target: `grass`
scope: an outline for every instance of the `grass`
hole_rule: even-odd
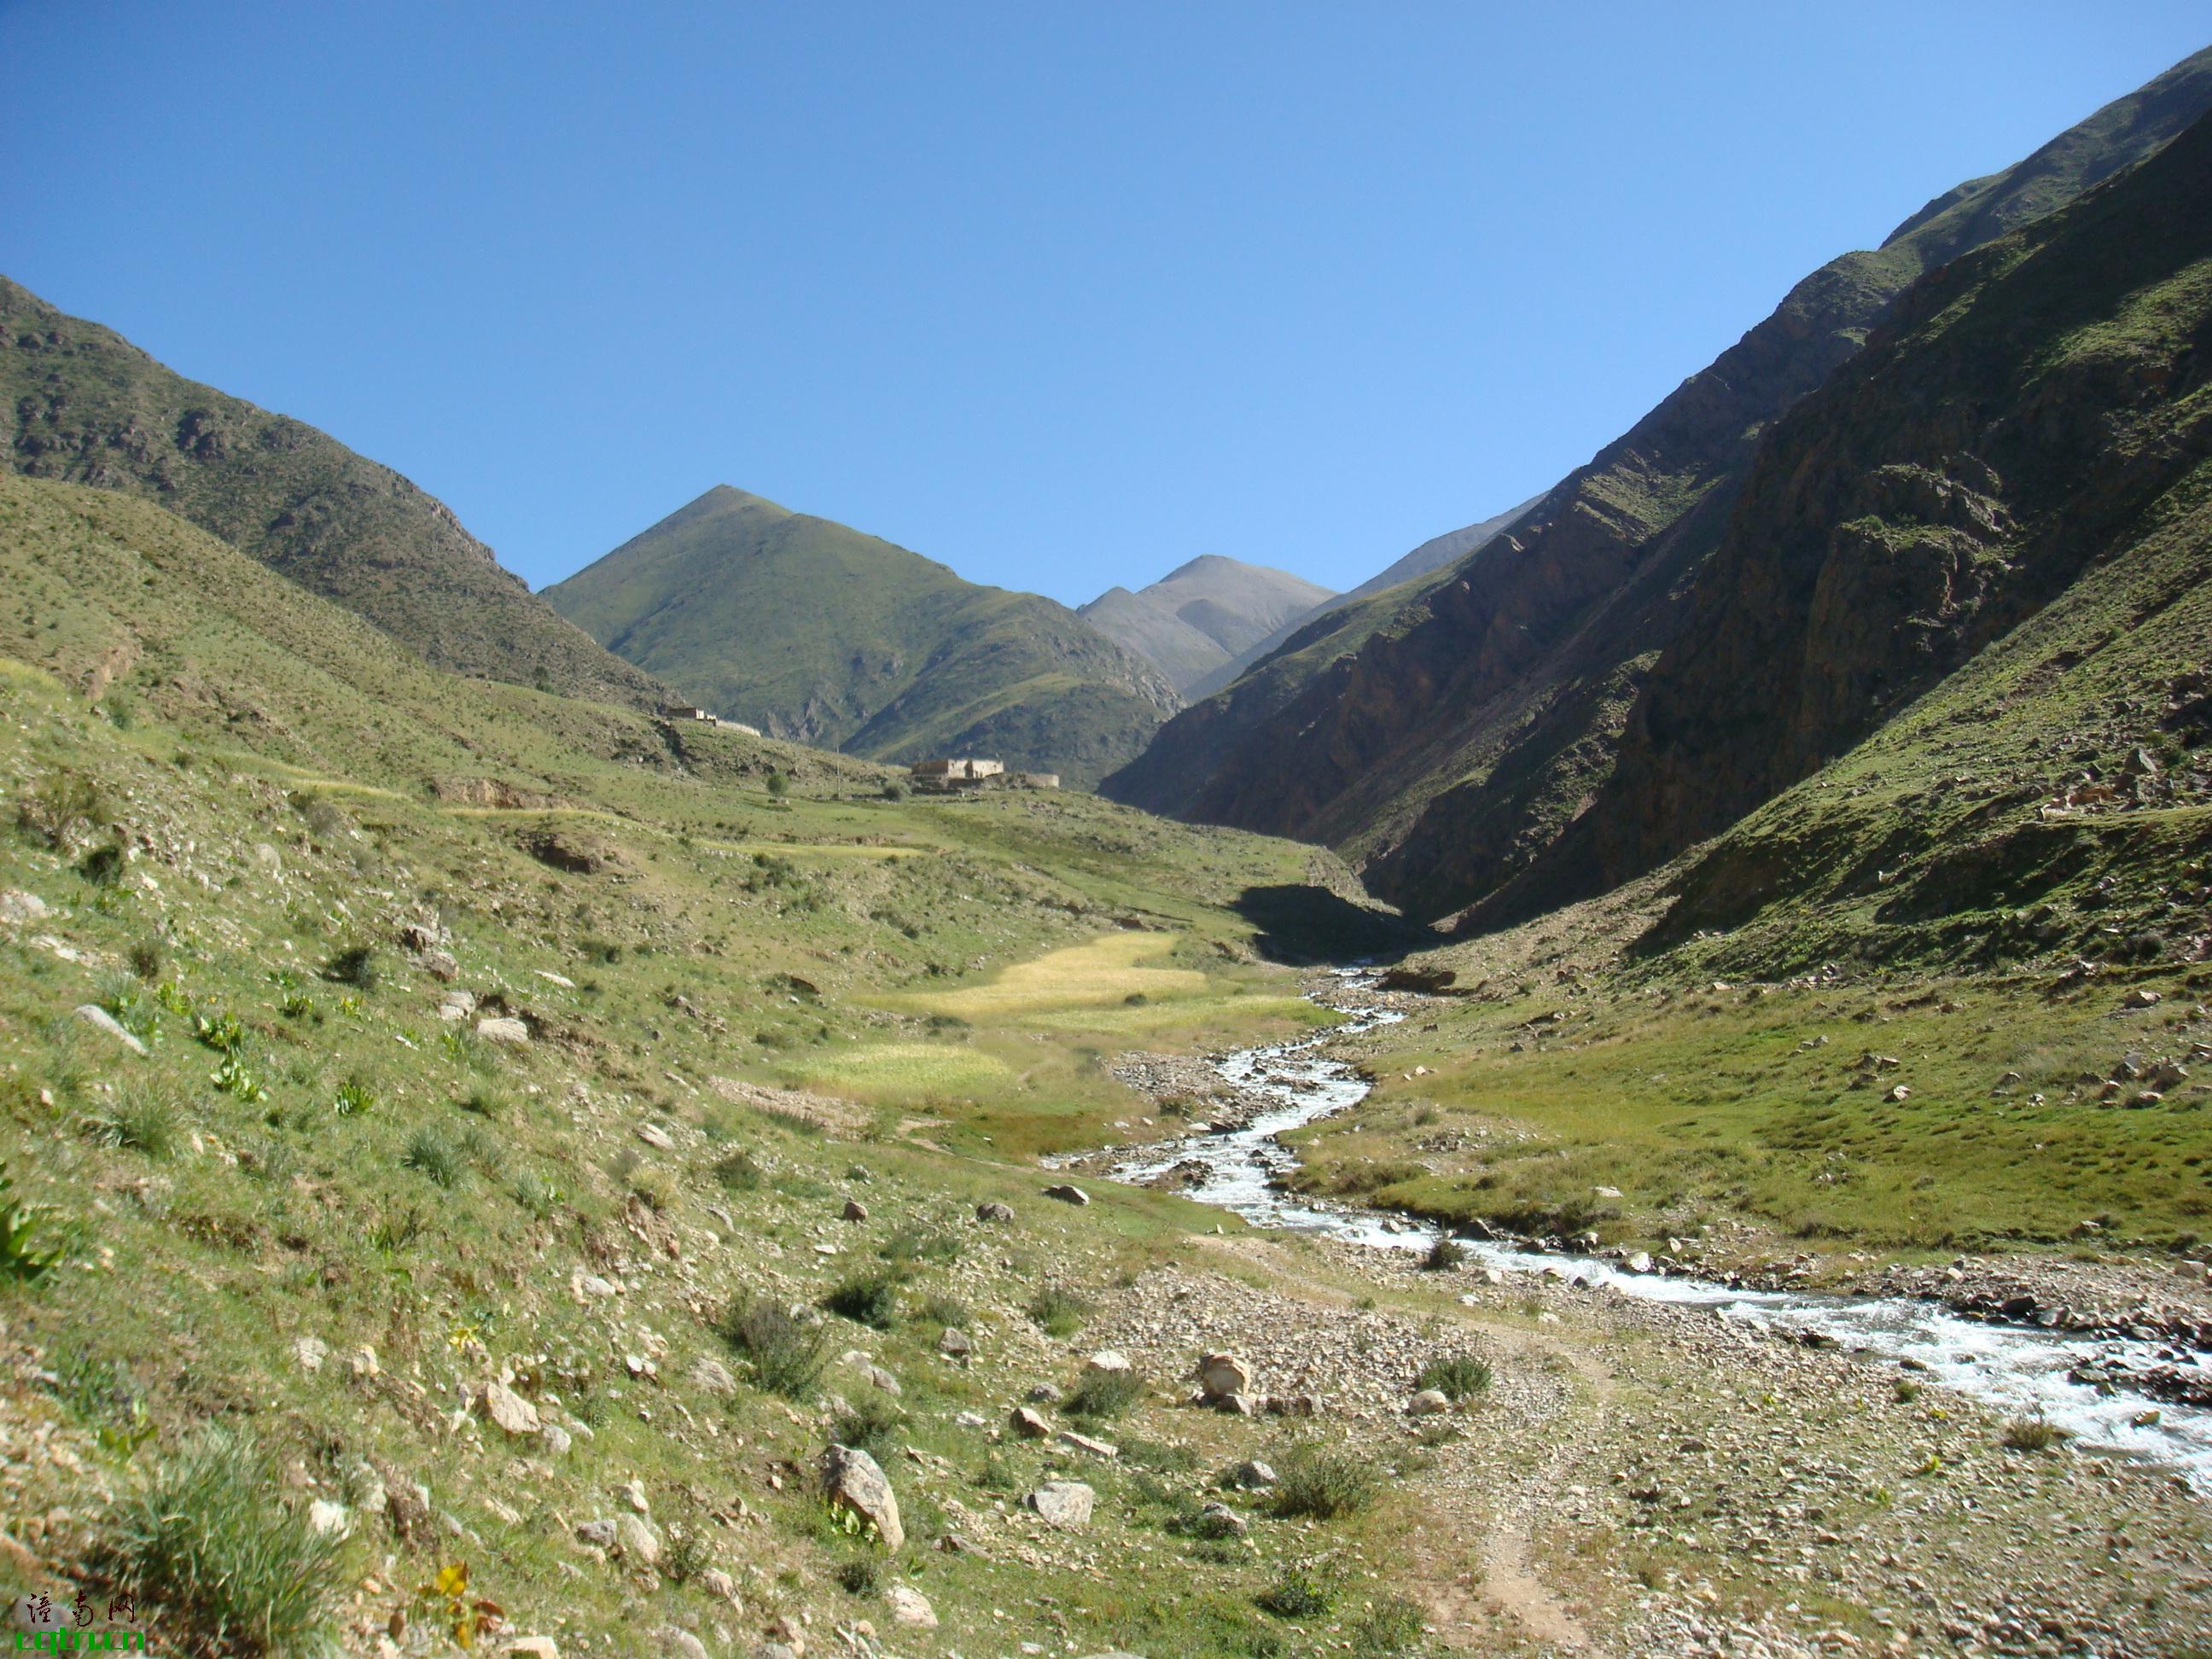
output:
[[[897,1322],[899,1280],[895,1273],[868,1272],[842,1280],[823,1297],[823,1306],[830,1313],[875,1329],[890,1330]]]
[[[1028,1317],[1048,1336],[1065,1337],[1074,1334],[1097,1310],[1089,1299],[1067,1287],[1048,1285],[1036,1293],[1024,1308]]]
[[[1131,996],[1143,996],[1148,1003],[1206,994],[1212,987],[1206,974],[1190,969],[1144,966],[1175,950],[1176,935],[1119,932],[1007,967],[982,985],[908,999],[915,1008],[976,1023],[1124,1006]]]
[[[2068,1431],[2039,1416],[2010,1419],[2002,1425],[2000,1433],[2001,1442],[2008,1449],[2027,1452],[2039,1452],[2056,1449],[2070,1437]]]
[[[1487,1391],[1493,1379],[1491,1367],[1481,1360],[1467,1355],[1449,1355],[1426,1361],[1415,1378],[1414,1387],[1419,1390],[1437,1389],[1455,1402]]]
[[[173,1156],[184,1130],[184,1115],[174,1098],[165,1090],[141,1085],[125,1087],[111,1103],[94,1109],[83,1120],[87,1134],[101,1146],[133,1151],[159,1161]]]
[[[439,1187],[449,1188],[456,1185],[466,1170],[466,1159],[461,1147],[441,1131],[427,1125],[410,1133],[400,1158],[401,1165],[419,1174]]]
[[[1103,1419],[1123,1416],[1147,1397],[1149,1390],[1141,1375],[1134,1370],[1110,1370],[1087,1369],[1063,1401],[1064,1408],[1073,1415]]]
[[[225,1431],[210,1429],[161,1464],[146,1492],[118,1507],[102,1536],[100,1554],[108,1573],[150,1609],[167,1640],[203,1655],[286,1656],[334,1651],[333,1617],[345,1559],[342,1545],[313,1533],[299,1513],[272,1499],[277,1473],[251,1442]]]

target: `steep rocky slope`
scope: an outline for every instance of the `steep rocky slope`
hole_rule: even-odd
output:
[[[1630,713],[1615,773],[1555,862],[1570,882],[1615,881],[1655,865],[1811,773],[2049,605],[2091,624],[2089,636],[2039,665],[2044,679],[2090,675],[2086,661],[2141,653],[2173,609],[2202,591],[2212,558],[2212,117],[2137,168],[2077,203],[1936,272],[1910,290],[1861,356],[1778,425],[1696,586],[1687,617]],[[2203,634],[2163,642],[2149,666],[2181,682],[2212,663]],[[1957,711],[1966,739],[2017,715],[2018,690],[1978,709]],[[2098,576],[2121,564],[2161,584],[2124,599]],[[2153,777],[2156,761],[2085,751],[2080,761]],[[2039,793],[2064,787],[2056,776],[2034,780]],[[2164,686],[2134,688],[2164,702]]]
[[[109,329],[64,315],[15,283],[0,277],[0,428],[14,471],[143,495],[372,622],[441,668],[642,707],[665,697],[665,690],[561,619],[462,527],[449,508],[405,479],[310,427],[182,378]]]
[[[1359,859],[1376,890],[1431,915],[1476,901],[1537,859],[1605,785],[1626,715],[1656,657],[1682,624],[1690,580],[1718,542],[1762,437],[1772,422],[1851,357],[1888,304],[1919,275],[2040,214],[2154,152],[2212,104],[2212,52],[2204,52],[2095,114],[2010,169],[1951,191],[1907,221],[1878,251],[1845,255],[1802,281],[1769,317],[1492,542],[1379,617],[1380,600],[1308,626],[1237,684],[1170,721],[1142,758],[1106,785],[1120,799],[1188,816],[1323,840]]]
[[[718,486],[544,594],[554,607],[621,657],[679,687],[708,708],[781,737],[894,763],[945,753],[979,753],[1087,786],[1135,753],[1180,702],[1161,673],[1052,599],[967,583],[945,565],[835,522],[797,513],[728,486]]]
[[[1255,645],[1312,612],[1333,597],[1329,590],[1286,572],[1209,554],[1192,560],[1136,593],[1117,586],[1078,610],[1100,632],[1158,666],[1182,694],[1188,695]]]

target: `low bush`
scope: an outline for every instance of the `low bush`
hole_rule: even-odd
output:
[[[380,981],[380,971],[375,947],[369,944],[354,943],[343,946],[332,956],[324,969],[324,976],[333,982],[345,984],[364,992],[373,991]]]
[[[1027,1316],[1048,1334],[1062,1338],[1074,1334],[1095,1310],[1091,1303],[1076,1292],[1061,1286],[1048,1285],[1038,1292],[1026,1306]]]
[[[1299,1447],[1283,1460],[1273,1502],[1275,1513],[1280,1517],[1329,1520],[1356,1513],[1370,1504],[1384,1486],[1385,1475],[1379,1465],[1354,1451],[1315,1444]]]
[[[453,1188],[465,1171],[465,1161],[461,1150],[434,1128],[427,1127],[417,1129],[410,1138],[399,1160],[403,1166],[421,1174],[441,1188]]]
[[[1425,1254],[1421,1265],[1426,1271],[1447,1271],[1458,1267],[1466,1261],[1468,1253],[1464,1246],[1447,1235],[1438,1234]]]
[[[2069,1431],[2037,1414],[2032,1417],[2011,1419],[2004,1424],[2001,1431],[2001,1442],[2009,1449],[2022,1451],[2042,1451],[2054,1449],[2069,1437]]]
[[[733,1149],[715,1163],[712,1170],[714,1179],[725,1190],[735,1193],[756,1191],[765,1180],[765,1173],[756,1159],[743,1149]]]
[[[144,1085],[132,1085],[107,1104],[89,1113],[83,1122],[86,1133],[99,1145],[138,1152],[151,1158],[162,1159],[173,1155],[182,1132],[182,1114],[173,1097],[164,1091]]]
[[[818,1381],[829,1361],[831,1335],[827,1329],[794,1316],[788,1310],[763,1297],[732,1308],[723,1321],[722,1335],[750,1364],[756,1382],[763,1389],[794,1400],[805,1396]]]
[[[889,1330],[896,1320],[897,1279],[886,1273],[865,1273],[841,1282],[823,1298],[823,1306],[831,1313],[875,1329]]]
[[[1295,1620],[1316,1618],[1325,1615],[1334,1603],[1329,1588],[1309,1573],[1292,1571],[1255,1595],[1255,1603],[1266,1612],[1282,1619]]]

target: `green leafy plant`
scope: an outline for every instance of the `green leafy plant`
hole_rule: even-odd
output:
[[[1284,1620],[1298,1620],[1325,1616],[1335,1601],[1329,1587],[1309,1573],[1291,1571],[1255,1596],[1255,1603],[1264,1611]]]
[[[220,1092],[229,1094],[246,1103],[257,1103],[265,1098],[265,1089],[234,1054],[228,1054],[210,1077],[210,1084]]]
[[[244,1042],[245,1034],[241,1023],[234,1014],[224,1012],[211,1016],[202,1013],[192,1015],[193,1032],[196,1039],[206,1048],[228,1054],[234,1054]]]
[[[12,1178],[4,1164],[0,1162],[0,1278],[30,1285],[45,1279],[60,1262],[63,1255],[58,1247],[40,1248],[33,1237],[40,1225],[40,1212],[14,1201]]]
[[[372,1086],[362,1079],[354,1076],[341,1083],[336,1091],[332,1109],[339,1116],[354,1116],[374,1110],[378,1103]]]
[[[455,1562],[441,1568],[430,1583],[418,1587],[416,1598],[428,1621],[445,1629],[458,1647],[471,1650],[484,1622],[502,1619],[504,1611],[495,1601],[470,1595],[471,1575],[467,1562]]]

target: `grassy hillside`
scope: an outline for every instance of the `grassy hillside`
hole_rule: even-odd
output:
[[[153,501],[301,584],[372,621],[432,664],[459,672],[644,708],[665,692],[556,616],[460,526],[449,509],[392,471],[359,456],[321,432],[179,376],[108,329],[64,315],[3,277],[0,283],[0,428],[15,471],[88,484]]]
[[[2069,131],[2011,169],[1960,186],[1906,222],[1880,250],[1847,254],[1804,279],[1774,313],[1474,556],[1414,588],[1387,623],[1349,611],[1334,636],[1312,626],[1283,647],[1300,663],[1259,665],[1237,686],[1180,715],[1109,787],[1122,799],[1199,818],[1320,839],[1355,858],[1377,891],[1433,915],[1483,897],[1542,856],[1606,784],[1627,714],[1655,660],[1683,624],[1691,580],[1717,544],[1766,428],[1854,355],[1889,302],[1919,275],[2078,194],[2157,149],[2212,104],[2212,53],[2202,53]]]
[[[1177,700],[1158,672],[1049,599],[966,583],[948,568],[892,544],[721,485],[545,593],[547,600],[613,652],[672,684],[714,710],[779,736],[896,763],[945,753],[982,753],[1087,786],[1135,752]]]
[[[1135,593],[1117,586],[1079,610],[1091,625],[1159,668],[1182,695],[1223,672],[1230,663],[1263,640],[1296,623],[1333,597],[1328,589],[1285,572],[1215,556],[1201,556]]]

